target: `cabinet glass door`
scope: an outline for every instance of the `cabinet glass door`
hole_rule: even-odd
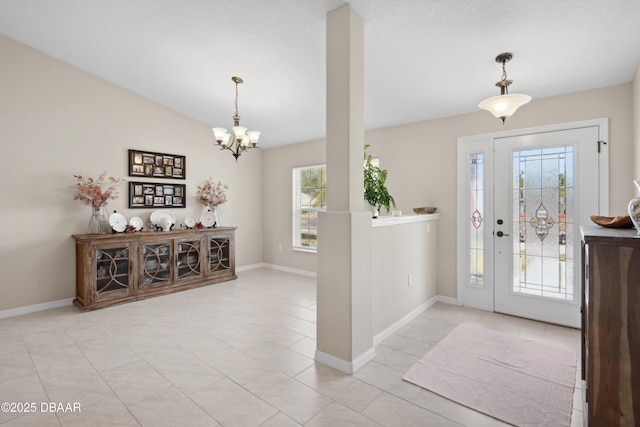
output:
[[[216,237],[210,239],[209,256],[209,270],[210,274],[218,272],[225,272],[229,270],[230,266],[230,259],[229,255],[230,247],[230,239],[227,237]]]
[[[94,294],[95,299],[105,298],[129,293],[131,284],[129,260],[129,248],[127,246],[116,248],[96,248],[96,276]]]
[[[177,259],[176,263],[177,269],[177,275],[178,279],[182,279],[190,277],[199,277],[202,275],[202,271],[200,259],[200,251],[201,243],[199,239],[197,240],[186,240],[177,242]]]
[[[166,285],[171,282],[171,273],[172,269],[171,256],[171,244],[169,242],[160,244],[146,244],[141,247],[142,257],[142,282],[139,284],[141,289],[152,287]]]

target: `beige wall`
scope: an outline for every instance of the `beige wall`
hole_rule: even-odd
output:
[[[2,187],[0,261],[2,280],[0,287],[0,310],[72,298],[75,294],[75,248],[71,234],[86,232],[91,209],[72,199],[75,185],[73,173],[96,177],[105,169],[110,174],[130,180],[155,181],[128,177],[127,148],[186,155],[186,181],[187,191],[186,208],[170,210],[181,220],[188,215],[199,217],[201,209],[195,198],[196,186],[209,177],[229,183],[229,201],[223,212],[223,224],[237,226],[237,266],[262,263],[262,153],[259,149],[248,152],[236,163],[230,153],[218,151],[209,127],[0,35],[0,79],[3,89],[0,99],[0,138],[2,142],[4,163],[0,171],[0,183]],[[108,209],[118,211],[127,217],[140,216],[147,222],[152,210],[128,209],[128,185],[120,186],[120,199],[110,202]]]
[[[75,183],[72,174],[96,176],[102,171],[127,178],[127,149],[132,148],[186,155],[187,164],[187,208],[173,210],[180,220],[187,215],[199,215],[200,209],[195,200],[195,186],[209,177],[229,183],[230,201],[224,210],[223,224],[238,226],[237,265],[242,266],[264,262],[296,269],[316,272],[316,255],[292,251],[292,207],[291,171],[293,167],[325,163],[325,141],[314,141],[266,150],[252,150],[235,163],[230,153],[220,152],[215,148],[209,127],[0,35],[0,54],[3,59],[0,76],[4,91],[0,99],[0,138],[3,143],[5,164],[0,173],[2,189],[0,263],[3,278],[0,287],[0,310],[71,298],[75,295],[74,250],[71,234],[85,232],[90,210],[72,198]],[[440,267],[438,271],[438,294],[455,297],[456,137],[603,117],[610,118],[610,215],[625,214],[627,201],[635,194],[631,180],[640,174],[640,65],[634,83],[536,100],[525,106],[503,125],[484,111],[366,132],[366,143],[373,145],[369,152],[380,159],[382,167],[389,169],[389,187],[402,211],[409,214],[413,206],[435,205],[440,213],[438,240]],[[128,218],[135,215],[147,220],[151,210],[127,209],[127,185],[120,188],[121,199],[110,202],[109,209],[116,209]]]
[[[263,180],[264,202],[264,243],[263,250],[265,263],[310,272],[316,273],[316,254],[309,253],[292,250],[293,195],[292,190],[292,171],[294,167],[317,165],[326,163],[325,141],[314,141],[276,148],[263,150],[263,167],[264,173]]]
[[[372,232],[373,262],[373,278],[372,283],[373,335],[384,334],[390,327],[391,329],[408,314],[426,304],[437,295],[438,248],[437,243],[438,225],[437,214],[421,218],[427,221],[402,223],[395,225],[374,227]],[[390,264],[394,268],[387,268]]]
[[[605,117],[609,117],[610,183],[610,215],[625,214],[628,201],[634,194],[632,179],[632,98],[631,83],[610,87],[536,100],[523,107],[503,125],[487,112],[482,111],[366,132],[365,142],[371,145],[369,153],[380,158],[381,167],[389,170],[388,186],[400,210],[406,214],[417,206],[437,206],[439,215],[438,252],[439,259],[438,278],[438,295],[456,297],[456,151],[458,137]],[[265,255],[272,263],[307,270],[313,267],[313,254],[293,254],[288,247],[278,252],[277,259],[271,256],[271,242],[291,242],[291,167],[324,162],[321,142],[299,144],[266,151],[264,158],[264,171],[279,171],[277,176],[270,177],[268,198],[279,202],[265,207],[265,222],[271,230],[265,232]]]

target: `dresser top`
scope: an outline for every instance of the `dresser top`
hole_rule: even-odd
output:
[[[154,239],[181,238],[189,238],[195,235],[202,235],[209,234],[213,235],[217,234],[234,232],[238,227],[218,227],[214,228],[191,229],[164,231],[144,231],[127,233],[125,232],[105,234],[75,234],[71,236],[77,241],[83,242],[92,241],[121,241],[125,240]]]
[[[586,226],[581,226],[582,239],[585,243],[589,244],[601,242],[601,243],[618,244],[624,244],[636,246],[640,246],[640,237],[634,228],[629,229],[611,228],[593,225]]]

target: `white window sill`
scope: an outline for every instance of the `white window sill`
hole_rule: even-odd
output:
[[[317,249],[316,248],[302,247],[297,246],[293,246],[292,249],[293,251],[298,252],[302,252],[315,254],[317,253]]]

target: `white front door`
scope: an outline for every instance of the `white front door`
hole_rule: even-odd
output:
[[[463,305],[575,327],[580,326],[580,225],[590,223],[589,215],[606,215],[607,182],[606,175],[606,149],[600,141],[607,124],[589,122],[568,125],[563,129],[545,128],[522,131],[515,136],[500,134],[461,139],[459,143],[459,178],[468,181],[465,189],[459,184],[459,191],[468,195],[457,200],[465,212],[459,215],[458,238],[458,302]],[[467,175],[461,178],[463,167],[468,169]],[[461,277],[462,266],[465,274]]]

